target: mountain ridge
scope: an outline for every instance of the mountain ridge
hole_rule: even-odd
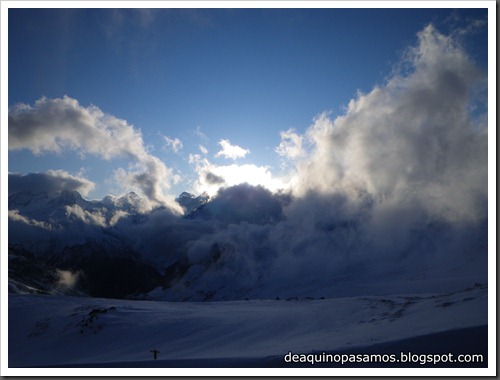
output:
[[[96,296],[174,301],[209,301],[243,299],[338,296],[372,293],[444,290],[449,291],[487,280],[487,244],[483,242],[488,221],[473,228],[464,229],[437,222],[416,225],[414,231],[405,232],[411,243],[406,250],[389,246],[393,256],[387,255],[387,241],[378,238],[384,250],[366,238],[367,215],[373,206],[369,199],[360,203],[361,211],[352,212],[344,207],[342,198],[324,199],[317,195],[314,202],[322,203],[338,212],[318,213],[320,219],[311,219],[310,212],[301,199],[293,200],[289,195],[272,193],[261,187],[238,185],[220,191],[215,197],[197,196],[184,192],[178,198],[192,212],[181,217],[162,207],[144,210],[139,196],[131,192],[121,197],[107,197],[99,201],[86,201],[76,191],[53,194],[18,193],[9,196],[9,246],[14,251],[21,249],[40,260],[54,273],[62,269],[78,277],[77,285],[82,286],[81,293]],[[449,241],[458,241],[467,237],[457,253],[442,248]],[[12,262],[13,269],[20,271],[22,259]],[[134,286],[127,286],[129,276]],[[367,249],[371,255],[362,254]]]

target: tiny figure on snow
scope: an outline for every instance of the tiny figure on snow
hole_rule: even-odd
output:
[[[150,351],[152,353],[153,353],[154,360],[158,359],[157,358],[158,353],[160,353],[160,351],[155,349]]]

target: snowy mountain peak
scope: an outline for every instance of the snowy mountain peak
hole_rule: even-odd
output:
[[[101,203],[109,209],[117,209],[125,211],[135,211],[139,209],[141,204],[142,200],[135,192],[130,192],[120,197],[117,197],[109,195],[102,199]]]
[[[49,195],[45,192],[34,193],[32,192],[20,192],[13,194],[9,195],[8,200],[8,208],[9,210],[25,208],[30,206],[35,208],[37,204],[46,203],[49,199]]]
[[[81,205],[86,202],[82,197],[80,193],[76,191],[71,191],[65,190],[60,193],[59,197],[56,198],[49,202],[52,204],[60,206],[65,205],[74,205],[76,204]]]
[[[195,197],[196,196],[188,192],[183,192],[179,195],[178,199],[186,199],[186,198],[190,199],[194,199]]]
[[[78,191],[73,191],[63,190],[65,191],[48,194],[47,192],[21,192],[9,195],[9,209],[15,209],[24,208],[28,206],[34,206],[49,203],[60,205],[68,205],[81,204],[86,202]]]
[[[183,207],[187,214],[189,214],[208,202],[210,198],[207,193],[203,193],[198,196],[196,196],[188,192],[182,192],[179,197],[174,200]]]

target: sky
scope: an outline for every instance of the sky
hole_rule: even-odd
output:
[[[335,119],[337,126],[363,99],[363,94],[373,95],[377,88],[387,89],[390,83],[416,69],[409,63],[426,27],[431,23],[438,37],[453,34],[477,69],[485,75],[487,68],[487,11],[483,9],[421,9],[9,9],[8,64],[9,143],[8,170],[12,175],[25,176],[31,173],[50,178],[51,186],[76,189],[89,199],[100,199],[109,194],[118,196],[132,190],[157,203],[167,203],[184,191],[214,195],[219,188],[246,182],[275,190],[289,187],[297,181],[297,160],[309,156],[309,175],[321,158],[321,125],[328,130]],[[484,118],[485,110],[481,102],[470,104],[471,117]],[[357,156],[350,161],[354,169],[363,174],[370,165],[355,160]],[[322,184],[302,175],[299,180],[321,188]],[[340,152],[345,148],[334,144],[324,148]],[[380,190],[376,178],[370,184]],[[366,135],[376,141],[382,136]],[[357,149],[355,144],[345,158]]]

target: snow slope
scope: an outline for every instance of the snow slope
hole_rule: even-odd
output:
[[[9,367],[80,365],[95,363],[120,366],[124,362],[141,367],[153,358],[149,350],[158,349],[160,360],[227,359],[251,360],[268,357],[281,357],[290,351],[298,353],[344,350],[359,346],[366,346],[439,332],[487,324],[487,286],[477,284],[456,293],[357,297],[307,300],[260,300],[198,303],[194,302],[174,303],[167,302],[119,300],[77,297],[9,294]]]

